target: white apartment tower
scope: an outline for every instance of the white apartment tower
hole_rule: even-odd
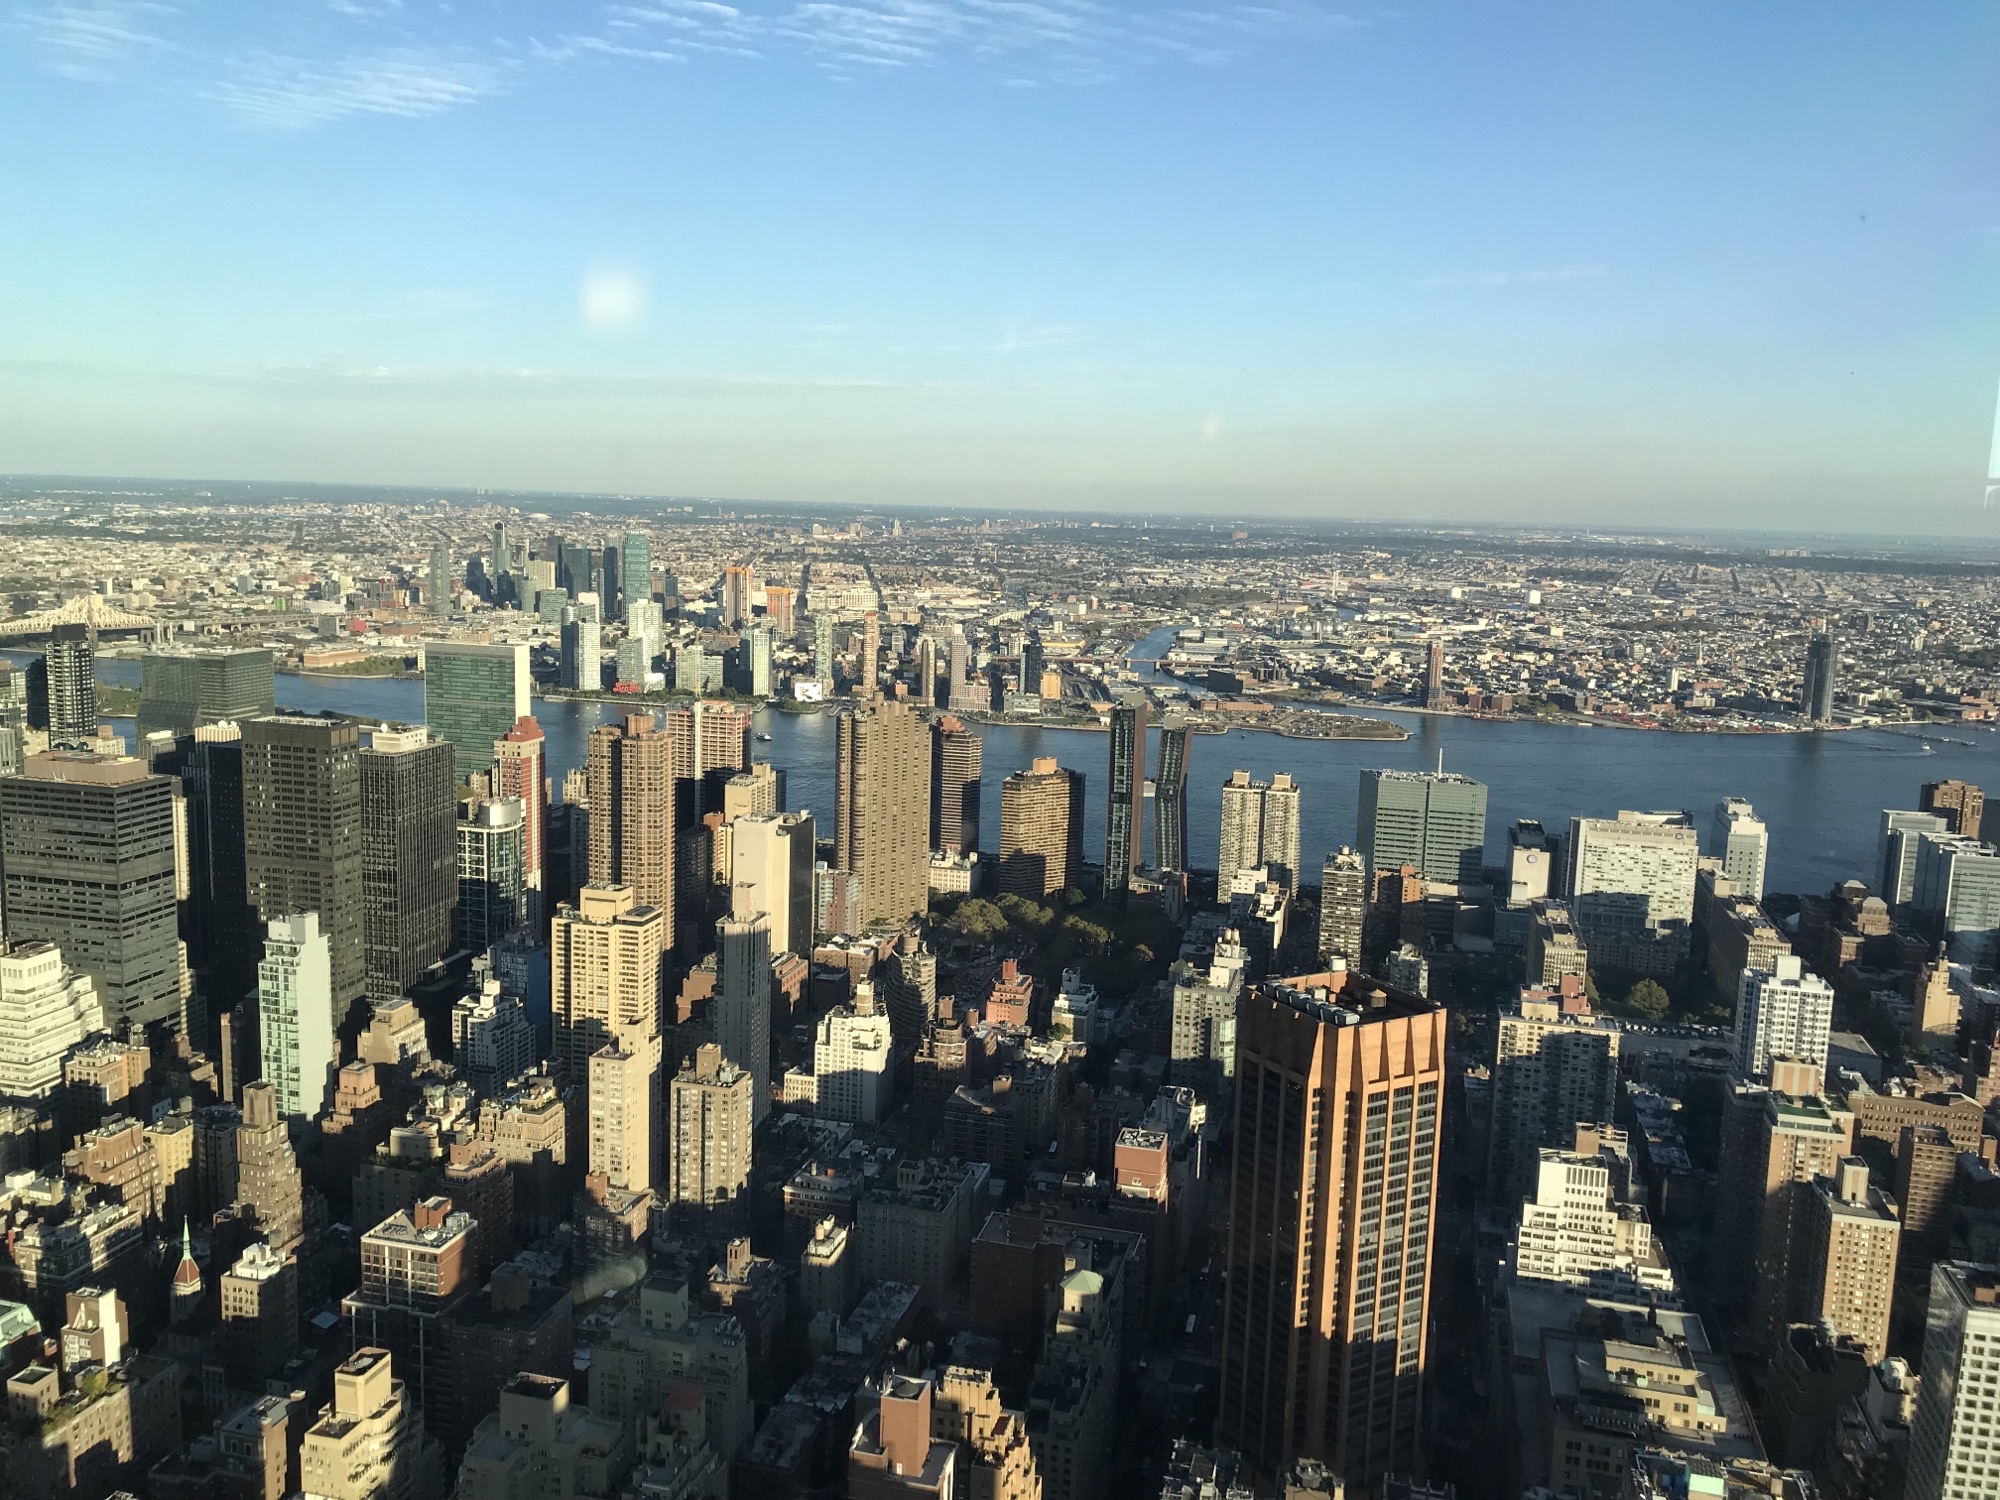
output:
[[[1832,988],[1822,978],[1804,972],[1800,958],[1788,953],[1777,956],[1774,970],[1747,969],[1742,976],[1736,1014],[1734,1052],[1737,1072],[1746,1079],[1768,1078],[1773,1060],[1786,1059],[1808,1063],[1817,1075],[1824,1075],[1828,1054],[1834,998]]]
[[[258,997],[264,1079],[274,1085],[279,1113],[288,1119],[311,1120],[324,1109],[327,1087],[337,1062],[330,945],[315,911],[273,919],[268,923],[264,957],[258,966]]]
[[[1756,817],[1751,803],[1739,798],[1724,798],[1717,806],[1713,833],[1715,857],[1721,860],[1723,877],[1735,884],[1751,899],[1760,901],[1764,893],[1765,870],[1768,850],[1768,832],[1764,823]]]

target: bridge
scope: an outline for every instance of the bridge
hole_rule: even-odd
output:
[[[104,633],[138,633],[158,630],[162,623],[151,617],[114,608],[99,594],[80,594],[53,609],[0,621],[0,639],[16,639],[51,635],[58,627],[82,625],[93,639]]]

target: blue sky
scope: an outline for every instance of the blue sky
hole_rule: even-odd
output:
[[[2000,363],[2000,9],[1990,5],[1509,3],[1342,9],[1300,0],[1136,6],[1101,0],[646,0],[610,5],[499,0],[117,0],[0,4],[0,471],[344,480],[844,501],[1424,518],[1979,531]]]

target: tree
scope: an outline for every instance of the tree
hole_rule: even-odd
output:
[[[1627,993],[1624,1003],[1628,1010],[1649,1021],[1657,1022],[1668,1013],[1671,1003],[1667,991],[1655,980],[1648,978],[1637,981]]]
[[[1006,932],[1009,924],[1007,914],[992,903],[979,898],[972,898],[961,903],[948,919],[948,925],[954,930],[968,937],[981,940],[991,940]]]

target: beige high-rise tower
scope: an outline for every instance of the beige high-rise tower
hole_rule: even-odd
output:
[[[1901,1228],[1894,1201],[1869,1182],[1868,1168],[1859,1157],[1842,1157],[1831,1176],[1816,1178],[1808,1190],[1801,1226],[1802,1243],[1795,1259],[1801,1272],[1791,1284],[1798,1301],[1792,1310],[1797,1321],[1825,1323],[1833,1332],[1854,1337],[1867,1349],[1870,1362],[1886,1357]]]
[[[299,1465],[303,1492],[317,1500],[406,1500],[437,1493],[442,1483],[440,1456],[426,1436],[423,1419],[403,1381],[394,1378],[389,1351],[365,1346],[334,1370],[334,1399],[304,1435]]]
[[[751,1075],[726,1059],[720,1047],[712,1043],[701,1046],[692,1062],[676,1075],[671,1084],[670,1184],[667,1191],[672,1202],[708,1210],[724,1209],[746,1192],[751,1162],[754,1081]]]
[[[577,906],[561,903],[551,924],[550,950],[554,1064],[558,1073],[571,1085],[587,1085],[590,1057],[609,1042],[630,1036],[658,1038],[661,937],[667,915],[656,905],[643,904],[632,885],[590,884],[582,888]]]
[[[1002,781],[999,877],[1001,891],[1038,899],[1076,885],[1081,878],[1084,781],[1082,773],[1061,767],[1052,756],[1033,759],[1029,770],[1012,773]]]
[[[927,727],[912,709],[898,702],[877,700],[841,715],[837,725],[835,867],[853,872],[860,886],[860,908],[854,923],[901,922],[928,909],[931,745]]]
[[[593,885],[630,887],[636,894],[636,904],[657,908],[663,915],[655,937],[663,949],[673,942],[673,925],[668,915],[675,909],[673,756],[670,737],[660,731],[651,715],[632,714],[620,725],[604,725],[590,732],[586,759],[588,818],[588,879]]]

